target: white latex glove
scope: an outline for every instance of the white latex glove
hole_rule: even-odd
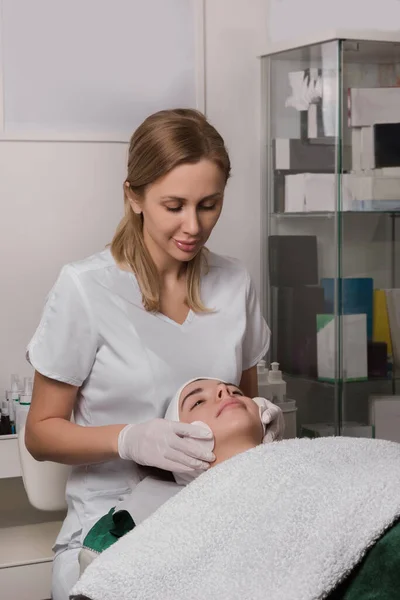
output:
[[[215,459],[214,455],[210,450],[209,440],[213,438],[212,432],[200,426],[171,421],[164,419],[154,419],[144,423],[127,425],[120,433],[118,439],[118,452],[121,459],[132,460],[141,465],[152,466],[178,473],[183,473],[193,470],[206,470]]]
[[[260,416],[265,432],[262,444],[263,443],[269,443],[275,441],[281,440],[283,437],[285,426],[283,412],[277,405],[266,399],[257,397],[252,399],[258,404],[260,411]]]

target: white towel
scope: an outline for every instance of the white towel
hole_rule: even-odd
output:
[[[366,551],[400,515],[400,444],[378,440],[339,438],[299,439],[263,445],[235,457],[209,470],[170,500],[148,519],[97,558],[87,570],[71,593],[85,595],[94,600],[240,600],[313,600],[322,598],[340,582],[362,558]]]

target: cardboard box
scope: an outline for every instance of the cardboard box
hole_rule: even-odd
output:
[[[350,126],[355,127],[371,126],[379,123],[400,123],[400,87],[379,87],[377,88],[349,88],[349,110]]]

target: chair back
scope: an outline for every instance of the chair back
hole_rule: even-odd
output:
[[[66,483],[71,470],[70,466],[48,461],[38,461],[34,459],[27,449],[25,443],[25,427],[23,427],[18,436],[18,442],[23,482],[30,504],[38,510],[49,511],[59,511],[67,508],[67,504],[65,495]]]

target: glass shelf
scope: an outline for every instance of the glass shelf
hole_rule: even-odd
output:
[[[271,212],[270,215],[273,218],[277,218],[294,217],[299,218],[316,217],[333,218],[336,213],[332,211],[304,212]],[[396,218],[400,216],[400,211],[394,211],[390,210],[386,211],[368,211],[341,211],[339,216],[354,215],[388,215]]]
[[[372,385],[376,383],[383,382],[387,383],[400,382],[400,374],[396,374],[398,375],[383,377],[370,377],[367,379],[350,381],[346,380],[341,381],[340,383],[348,385],[354,384],[357,385]],[[303,375],[299,375],[287,373],[283,372],[283,376],[285,380],[291,378],[289,379],[295,380],[314,383],[321,385],[325,385],[330,386],[334,385],[341,380],[336,379],[332,381],[322,380],[315,377],[307,377]]]
[[[278,362],[285,376],[289,398],[296,401],[299,434],[304,423],[333,423],[339,433],[345,422],[368,423],[371,398],[382,394],[396,399],[400,391],[400,182],[400,46],[396,42],[337,39],[286,50],[262,57],[263,87],[262,105],[265,111],[264,229],[265,265],[265,313],[271,328],[271,346],[267,360]],[[387,377],[370,377],[371,373],[384,373],[391,363],[395,372]]]

